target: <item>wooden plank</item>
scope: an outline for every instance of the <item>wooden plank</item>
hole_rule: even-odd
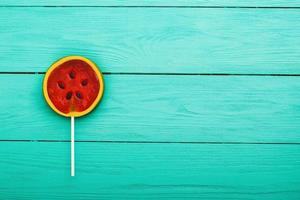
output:
[[[300,142],[300,84],[299,77],[284,77],[222,76],[143,76],[121,75],[105,75],[106,88],[103,100],[93,113],[88,116],[76,120],[76,140],[143,141],[181,141],[204,142],[210,141],[225,142]],[[0,108],[1,112],[0,119],[0,139],[25,139],[36,140],[40,139],[63,140],[69,140],[70,120],[56,115],[46,104],[42,95],[42,81],[43,75],[0,75]]]
[[[1,41],[0,48],[0,71],[45,71],[52,62],[61,57],[72,54],[78,54],[86,56],[93,60],[107,72],[135,72],[202,73],[300,73],[300,24],[298,20],[300,16],[300,9],[200,9],[188,8],[184,9],[176,8],[168,9],[150,8],[146,9],[142,8],[61,8],[57,7],[27,8],[11,8],[1,7],[0,12]]]
[[[299,160],[300,154],[300,145],[218,145],[130,144],[77,143],[76,159],[76,178],[71,178],[69,172],[69,143],[41,143],[37,142],[23,143],[0,142],[0,199],[42,199],[46,200],[67,199],[226,199],[237,200],[244,199],[255,200],[259,199],[272,200],[279,200],[283,199],[296,200],[300,199],[300,164]]]
[[[85,0],[84,2],[80,0],[63,0],[65,1],[57,0],[53,0],[49,1],[43,0],[13,0],[15,1],[9,0],[2,0],[0,4],[2,6],[250,6],[256,7],[260,6],[275,7],[281,6],[288,7],[296,7],[300,6],[299,1],[295,0],[291,0],[287,1],[283,0],[242,0],[244,1],[236,0],[232,0],[228,1],[224,0],[209,0],[211,1],[203,0],[153,0],[149,1],[133,0],[128,1],[118,0],[103,0],[99,1],[95,0]]]

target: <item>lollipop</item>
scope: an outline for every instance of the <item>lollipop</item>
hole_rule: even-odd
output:
[[[92,111],[102,98],[104,88],[104,84],[101,72],[93,62],[86,58],[79,56],[69,56],[63,58],[52,64],[46,73],[43,83],[43,93],[47,103],[55,112],[63,116],[71,118],[71,176],[75,175],[74,139],[75,117],[80,117],[87,114]]]

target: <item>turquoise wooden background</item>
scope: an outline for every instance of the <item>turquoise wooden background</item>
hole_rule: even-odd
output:
[[[187,1],[181,0],[117,1],[107,0],[103,1],[89,0],[85,1],[1,0],[0,5],[0,194],[0,199],[41,199],[45,200],[66,199],[226,199],[300,200],[300,2],[296,0],[244,0],[209,0]],[[99,65],[104,73],[106,88],[104,99],[93,113],[76,121],[76,178],[70,178],[70,137],[69,120],[53,113],[44,102],[41,86],[44,73],[52,62],[59,58],[71,54],[87,56]]]

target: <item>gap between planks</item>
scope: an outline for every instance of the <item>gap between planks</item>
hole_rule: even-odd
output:
[[[0,7],[4,7],[4,8],[8,7],[19,8],[17,7],[24,8],[33,8],[31,7],[40,8],[166,8],[164,9],[173,8],[183,8],[206,9],[300,9],[299,5],[294,7],[290,6],[133,6],[135,5],[129,6],[117,6],[119,5],[111,6],[100,6],[94,5],[89,6],[85,5],[73,5],[75,6],[69,5],[58,5],[60,6],[46,5],[42,6],[38,5],[28,5],[30,6],[22,5],[1,5]]]
[[[165,141],[124,141],[98,140],[78,140],[74,142],[87,143],[109,143],[128,144],[195,144],[202,145],[200,144],[210,145],[208,144],[215,145],[300,145],[300,142],[250,142],[212,142],[214,141],[208,142],[195,142],[183,141],[185,142],[175,141],[171,142]],[[67,140],[0,140],[0,142],[45,142],[64,143],[68,143],[71,141]]]
[[[164,76],[284,76],[282,77],[291,76],[300,76],[300,74],[264,74],[244,73],[156,73],[138,72],[102,72],[103,75],[145,75]],[[30,75],[41,74],[45,74],[45,72],[0,72],[0,76],[2,74],[24,75],[28,74]]]

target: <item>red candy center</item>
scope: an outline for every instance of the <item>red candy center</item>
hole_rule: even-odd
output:
[[[71,60],[62,64],[54,69],[49,76],[48,81],[47,87],[48,95],[51,101],[58,110],[66,114],[73,112],[80,112],[84,111],[90,107],[93,103],[97,97],[101,86],[100,85],[97,75],[91,66],[87,63],[81,60]]]

